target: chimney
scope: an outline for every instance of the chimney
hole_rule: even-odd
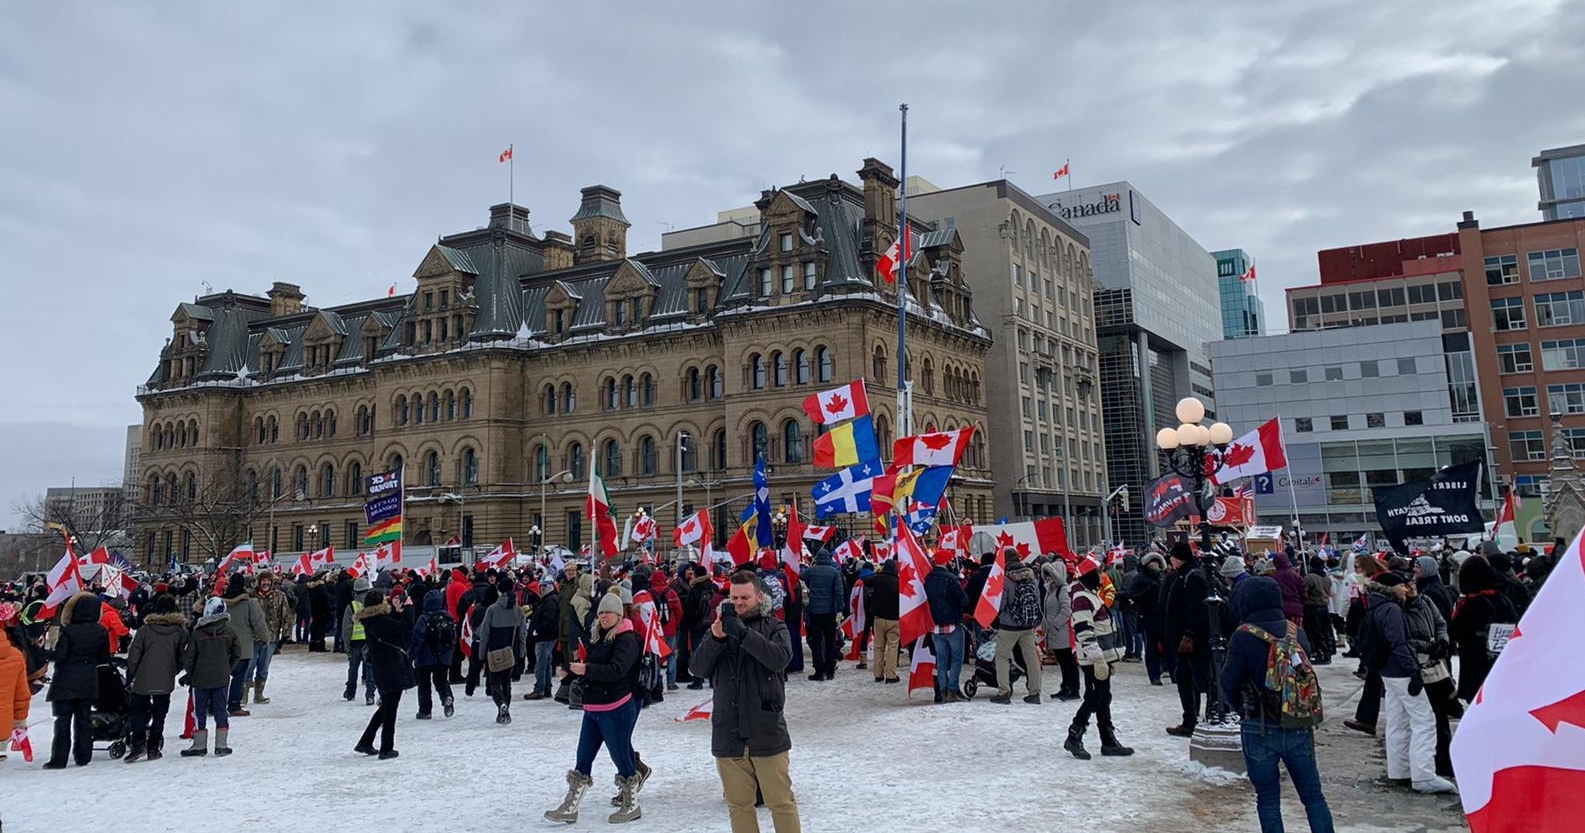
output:
[[[531,236],[532,232],[529,221],[529,210],[523,206],[507,203],[490,206],[489,228],[505,228],[511,231]]]
[[[866,158],[858,172],[863,185],[867,218],[895,226],[897,220],[896,191],[899,181],[894,175],[890,166],[874,158]]]
[[[569,268],[574,264],[574,255],[572,238],[564,233],[556,231],[547,231],[544,235],[543,247],[544,271],[552,271]]]
[[[1476,219],[1473,211],[1465,210],[1462,214],[1462,219],[1457,225],[1457,229],[1479,229],[1479,221]]]
[[[271,304],[271,316],[277,316],[290,315],[301,311],[306,296],[302,293],[298,285],[276,281],[267,294]]]
[[[578,263],[625,259],[626,255],[626,233],[630,225],[622,212],[620,202],[621,193],[603,184],[581,188],[582,199],[579,210],[570,220],[573,227],[574,261]]]

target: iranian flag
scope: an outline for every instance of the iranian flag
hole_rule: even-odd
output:
[[[586,503],[586,514],[592,519],[599,542],[602,555],[608,559],[613,558],[619,554],[618,532],[611,511],[611,502],[608,491],[595,466],[591,465],[589,491]]]
[[[900,525],[897,534],[899,601],[899,642],[905,644],[913,642],[928,633],[933,625],[924,587],[924,578],[932,568],[931,559],[907,525]]]
[[[1280,418],[1274,418],[1255,430],[1234,440],[1226,449],[1226,462],[1223,468],[1211,474],[1210,479],[1213,484],[1220,484],[1285,468],[1287,463]]]
[[[980,596],[974,614],[975,619],[982,628],[989,628],[998,616],[1005,588],[1005,550],[999,546],[995,553],[995,560]]]

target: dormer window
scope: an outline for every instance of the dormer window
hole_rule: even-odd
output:
[[[817,265],[812,261],[803,263],[803,287],[805,291],[811,291],[815,289],[817,284]]]
[[[779,250],[782,252],[789,252],[793,251],[793,235],[790,233],[782,233],[779,237]]]
[[[428,311],[433,309],[434,294],[431,292],[424,292],[424,310]]]
[[[553,329],[556,334],[563,334],[565,331],[565,311],[560,309],[556,309],[553,314],[554,322]]]
[[[704,314],[708,312],[709,306],[709,292],[708,288],[700,287],[695,290],[695,311],[699,314]]]
[[[643,303],[642,298],[636,297],[631,299],[631,314],[632,318],[635,323],[642,321],[642,311]]]
[[[263,357],[264,363],[264,372],[267,374],[272,373],[276,370],[275,361],[276,357],[274,353],[265,353]]]
[[[627,325],[627,310],[625,306],[621,301],[617,301],[614,305],[614,324],[620,327]]]
[[[792,294],[796,288],[796,276],[795,267],[790,265],[781,266],[781,291],[783,295]]]

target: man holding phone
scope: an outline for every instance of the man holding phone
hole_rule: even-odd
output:
[[[790,739],[784,716],[786,668],[792,652],[787,627],[771,615],[771,602],[756,574],[742,570],[732,575],[727,602],[722,603],[707,634],[691,658],[691,672],[697,677],[710,679],[713,687],[712,750],[722,782],[733,833],[759,833],[755,791],[763,794],[777,833],[800,833],[801,824],[789,772]]]

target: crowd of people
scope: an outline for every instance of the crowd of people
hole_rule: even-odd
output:
[[[632,743],[642,709],[681,688],[712,688],[712,749],[733,831],[757,830],[756,804],[768,805],[778,832],[800,828],[789,770],[790,737],[784,715],[786,676],[803,672],[806,643],[812,682],[831,681],[845,655],[880,684],[898,683],[910,646],[899,644],[899,574],[897,561],[850,558],[839,564],[824,547],[804,564],[786,564],[769,550],[743,565],[631,560],[589,572],[582,563],[436,572],[388,569],[371,578],[340,569],[288,579],[273,572],[152,577],[128,594],[93,588],[48,611],[38,577],[0,587],[0,717],[25,727],[31,696],[44,688],[56,722],[47,769],[87,765],[93,756],[91,714],[106,685],[124,685],[127,707],[121,730],[128,763],[161,759],[173,694],[190,690],[191,742],[181,756],[229,755],[231,722],[265,703],[271,660],[287,644],[346,655],[344,698],[376,707],[353,750],[384,760],[398,757],[395,738],[404,692],[417,688],[416,720],[454,717],[456,686],[472,697],[482,684],[500,725],[510,724],[516,682],[528,687],[521,700],[554,702],[582,712],[578,746],[562,802],[544,814],[549,821],[575,822],[602,746],[617,771],[610,822],[640,819],[639,794],[652,772]],[[1371,735],[1384,724],[1388,781],[1428,794],[1454,790],[1447,753],[1452,723],[1479,689],[1501,645],[1492,635],[1515,623],[1550,569],[1548,555],[1444,550],[1412,558],[1349,552],[1201,553],[1180,542],[1135,553],[1041,554],[1026,561],[1012,548],[966,560],[939,549],[925,582],[937,705],[971,700],[963,670],[995,687],[990,703],[1010,706],[1021,678],[1027,705],[1041,705],[1047,670],[1058,680],[1047,699],[1079,702],[1062,747],[1077,759],[1091,760],[1085,734],[1094,719],[1103,757],[1130,756],[1113,721],[1111,681],[1119,663],[1140,663],[1150,684],[1176,687],[1183,715],[1166,733],[1187,738],[1225,702],[1241,718],[1244,753],[1264,830],[1280,829],[1278,763],[1286,766],[1316,831],[1332,829],[1314,757],[1312,727],[1293,723],[1294,704],[1270,657],[1302,645],[1303,668],[1354,658],[1365,687],[1349,727]],[[987,593],[1000,601],[990,622],[975,617]],[[103,670],[124,654],[125,678],[108,682]],[[1226,647],[1221,678],[1212,680],[1212,649]]]

